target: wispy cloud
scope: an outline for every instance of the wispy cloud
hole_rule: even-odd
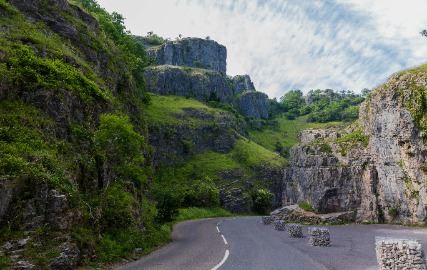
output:
[[[228,74],[250,74],[258,89],[267,93],[272,97],[278,97],[288,90],[297,88],[305,91],[318,88],[349,89],[359,91],[365,87],[372,88],[385,80],[391,73],[427,61],[427,39],[423,39],[418,33],[423,27],[427,27],[427,0],[390,1],[386,0],[255,0],[124,0],[99,0],[100,4],[110,11],[118,11],[127,18],[126,24],[133,33],[143,35],[150,30],[160,35],[173,38],[179,35],[203,37],[209,36],[228,47]]]

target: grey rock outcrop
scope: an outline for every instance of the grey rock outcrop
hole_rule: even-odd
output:
[[[427,172],[424,168],[427,160],[427,148],[422,138],[423,134],[416,126],[410,112],[403,106],[403,100],[414,99],[414,87],[427,87],[427,82],[422,75],[408,74],[398,74],[393,77],[385,84],[371,94],[369,99],[363,104],[360,110],[360,119],[365,132],[370,137],[368,151],[376,171],[376,179],[370,179],[364,184],[368,186],[374,184],[374,194],[369,192],[362,195],[362,199],[376,198],[378,206],[375,214],[386,221],[395,221],[406,223],[421,223],[427,221],[427,199],[426,182]],[[369,213],[365,206],[363,211]]]
[[[185,38],[175,41],[169,41],[162,45],[148,49],[148,54],[160,65],[171,65],[192,67],[213,70],[221,73],[226,74],[226,67],[227,51],[224,46],[212,40],[197,38]]]
[[[271,212],[271,216],[276,220],[282,220],[286,222],[291,222],[307,224],[342,224],[356,221],[355,220],[356,216],[354,211],[340,212],[331,213],[325,214],[319,214],[303,210],[297,205],[290,205],[274,210],[276,211]]]
[[[367,143],[356,143],[344,151],[339,142],[339,138],[353,130],[309,130],[301,133],[301,144],[294,147],[291,151],[290,165],[287,169],[283,190],[283,201],[284,205],[307,201],[318,213],[327,213],[341,211],[356,211],[358,222],[383,222],[424,223],[427,219],[427,194],[425,181],[427,173],[426,167],[427,153],[427,148],[423,138],[424,134],[417,127],[411,114],[404,105],[404,101],[414,99],[414,86],[423,88],[427,88],[427,80],[420,75],[408,73],[394,75],[388,82],[374,91],[366,101],[362,104],[357,125],[367,139]]]
[[[255,87],[249,75],[237,75],[232,78],[232,80],[234,88],[234,92],[236,95],[244,92],[245,91],[256,91]]]
[[[237,98],[237,107],[240,113],[247,118],[266,119],[269,117],[269,103],[268,96],[262,92],[252,91],[247,91],[240,94]]]
[[[355,149],[345,157],[340,155],[334,150],[334,146],[331,146],[325,142],[319,143],[316,141],[332,138],[339,136],[335,130],[308,130],[301,133],[300,138],[304,143],[292,148],[290,152],[290,165],[286,172],[287,176],[285,182],[283,199],[285,204],[292,204],[304,201],[310,203],[314,210],[319,213],[341,212],[345,211],[354,210],[360,205],[361,197],[361,186],[363,171],[367,169],[366,164],[367,160],[359,150]]]
[[[174,95],[194,98],[200,101],[218,101],[226,103],[231,103],[234,97],[233,92],[233,86],[231,80],[222,74],[211,70],[190,68],[167,65],[155,66],[147,68],[144,73],[145,80],[147,85],[147,89],[151,92],[162,95]]]

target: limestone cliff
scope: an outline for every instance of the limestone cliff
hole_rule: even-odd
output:
[[[225,47],[212,40],[197,38],[184,38],[174,41],[169,41],[159,46],[153,47],[148,49],[148,54],[160,65],[171,65],[192,67],[212,70],[226,74],[226,64],[227,52]]]
[[[248,118],[263,119],[267,119],[269,116],[269,103],[268,96],[263,93],[255,91],[246,91],[237,97],[237,107],[239,111],[244,116]]]
[[[231,103],[233,99],[233,86],[228,77],[224,76],[220,73],[212,70],[166,65],[156,66],[147,68],[144,72],[144,76],[146,80],[147,87],[151,92],[163,95],[175,95],[189,97],[202,101],[218,101],[226,103]]]
[[[149,67],[144,71],[144,75],[148,91],[162,95],[175,95],[193,98],[203,102],[211,101],[225,103],[235,107],[237,111],[247,118],[262,119],[267,119],[269,116],[269,101],[267,95],[256,91],[255,87],[249,75],[238,75],[231,77],[226,75],[226,48],[223,46],[213,41],[196,38],[187,38],[168,42],[161,45],[147,48],[149,55],[156,60],[156,65]]]
[[[425,113],[415,114],[418,104],[425,104],[426,100],[425,90],[427,85],[424,73],[403,72],[395,75],[385,84],[374,91],[361,107],[358,122],[345,129],[337,130],[314,130],[304,131],[301,135],[301,144],[291,150],[290,166],[288,167],[283,196],[284,204],[291,204],[304,201],[309,203],[315,211],[323,213],[352,210],[357,211],[357,222],[383,222],[424,223],[426,219],[427,194],[426,189],[426,167],[427,151],[422,126]]]

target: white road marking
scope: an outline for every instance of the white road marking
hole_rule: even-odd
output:
[[[220,231],[217,225],[216,228],[216,229],[219,234],[220,232]]]
[[[225,235],[221,235],[226,246],[227,244],[228,246],[228,243],[225,237],[223,236]]]
[[[210,270],[216,270],[220,268],[225,262],[227,259],[229,255],[229,251],[228,248],[225,252],[225,254],[223,258],[219,264],[218,264],[213,268]]]

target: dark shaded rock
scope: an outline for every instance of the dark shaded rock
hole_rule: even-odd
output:
[[[76,269],[80,258],[80,251],[75,243],[65,242],[60,247],[61,251],[60,256],[54,259],[54,261],[50,264],[50,268],[53,270],[69,270]]]
[[[145,70],[144,75],[148,91],[162,95],[174,95],[194,98],[200,101],[218,101],[227,103],[231,103],[233,100],[233,86],[230,79],[218,72],[200,69],[189,68],[165,65],[166,66],[160,66],[150,67]]]
[[[303,237],[302,226],[298,224],[287,224],[286,227],[286,229],[290,237],[295,238],[301,238]]]
[[[262,219],[262,223],[265,225],[270,225],[273,221],[274,220],[272,216],[263,216]]]
[[[212,70],[226,74],[226,64],[227,52],[225,47],[212,40],[209,40],[197,38],[185,38],[174,41],[169,41],[162,45],[148,49],[148,54],[160,65],[171,65],[192,67]]]
[[[282,220],[275,220],[274,222],[274,226],[275,230],[281,231],[285,231],[286,227],[286,223]]]
[[[268,96],[262,92],[250,91],[246,91],[237,97],[237,107],[240,113],[244,116],[248,118],[263,119],[267,119],[269,116],[269,103]]]
[[[13,200],[17,191],[17,185],[18,181],[17,180],[9,179],[1,179],[0,177],[0,224],[2,223],[3,219]]]
[[[251,211],[250,197],[246,197],[244,190],[240,188],[222,188],[220,191],[220,201],[222,206],[226,209],[233,212],[240,213],[247,213]]]
[[[38,270],[39,268],[32,264],[26,261],[21,260],[23,261],[19,261],[11,268],[14,270]]]

